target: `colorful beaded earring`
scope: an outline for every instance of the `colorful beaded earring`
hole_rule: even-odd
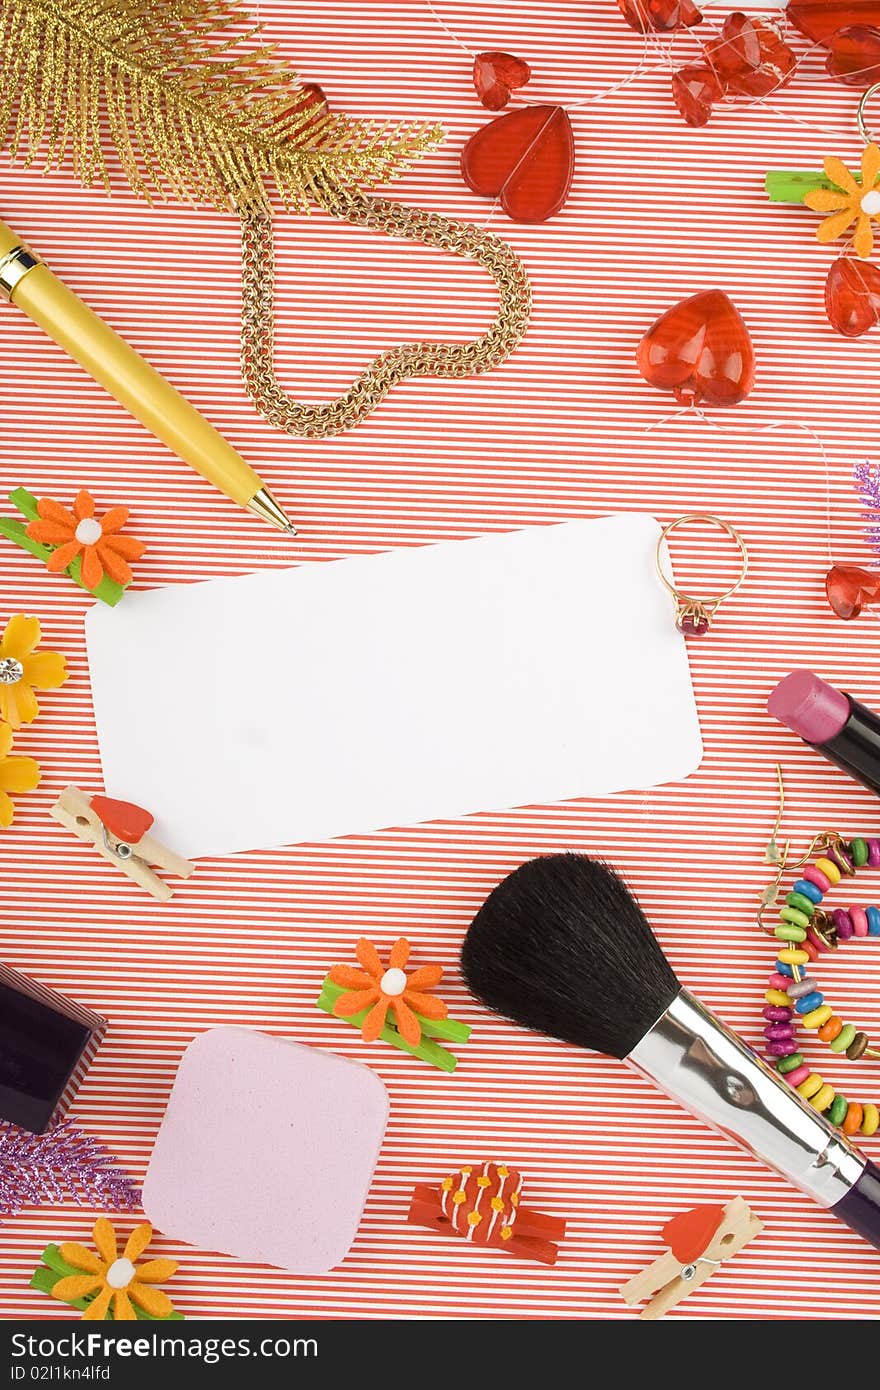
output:
[[[880,838],[858,836],[847,843],[836,831],[816,835],[805,857],[791,864],[788,843],[780,854],[775,843],[782,812],[782,781],[779,769],[780,813],[767,857],[780,865],[775,881],[764,893],[758,919],[763,928],[763,909],[776,903],[786,868],[795,866],[801,873],[784,899],[773,934],[778,943],[778,955],[764,995],[763,1013],[767,1061],[817,1110],[849,1136],[871,1137],[880,1127],[880,1111],[875,1103],[851,1101],[808,1065],[794,1035],[798,1024],[828,1045],[833,1053],[855,1060],[865,1056],[880,1057],[880,1053],[870,1048],[868,1034],[836,1014],[819,988],[815,975],[806,973],[822,955],[836,950],[840,943],[851,938],[880,937],[880,910],[877,906],[838,908],[829,913],[821,907],[827,893],[845,877],[853,877],[861,867],[880,867]]]

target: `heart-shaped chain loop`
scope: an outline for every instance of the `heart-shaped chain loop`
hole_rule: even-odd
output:
[[[531,309],[531,285],[521,260],[504,240],[475,226],[376,197],[337,188],[315,191],[321,206],[339,218],[395,236],[406,237],[476,261],[489,272],[499,289],[499,311],[487,332],[462,344],[428,340],[401,344],[378,355],[342,395],[317,405],[292,400],[277,380],[274,362],[274,242],[272,216],[258,209],[242,210],[243,282],[241,361],[245,384],[259,410],[270,423],[295,436],[330,436],[355,426],[376,408],[396,383],[413,376],[460,377],[487,371],[502,363],[520,343],[528,326]]]

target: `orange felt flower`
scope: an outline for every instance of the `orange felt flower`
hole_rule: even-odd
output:
[[[112,1304],[114,1320],[136,1320],[135,1306],[156,1319],[167,1318],[174,1310],[171,1301],[163,1291],[155,1286],[171,1277],[177,1270],[177,1262],[171,1259],[155,1259],[140,1265],[135,1263],[148,1246],[153,1234],[151,1224],[143,1223],[134,1228],[120,1257],[114,1227],[106,1217],[100,1217],[94,1224],[93,1237],[98,1255],[76,1242],[63,1243],[58,1249],[62,1260],[82,1273],[63,1277],[52,1287],[52,1295],[63,1301],[91,1298],[83,1314],[84,1320],[106,1320]]]
[[[429,1019],[444,1019],[448,1015],[444,1001],[422,990],[439,984],[444,970],[437,964],[426,965],[407,975],[404,969],[410,954],[410,944],[406,938],[400,938],[390,950],[388,968],[384,967],[377,951],[370,941],[363,937],[357,942],[356,955],[362,969],[343,965],[334,966],[329,973],[329,979],[348,990],[335,1003],[333,1013],[345,1019],[368,1009],[360,1029],[365,1040],[375,1041],[385,1025],[389,1008],[393,1011],[398,1032],[410,1046],[417,1047],[422,1036],[419,1015]]]
[[[38,501],[39,519],[30,522],[26,529],[28,537],[53,549],[46,566],[53,573],[65,572],[77,556],[81,556],[81,576],[83,584],[93,593],[106,575],[123,587],[131,583],[133,578],[129,562],[140,558],[147,548],[144,542],[118,534],[126,523],[129,515],[128,507],[114,507],[99,520],[95,514],[95,502],[89,492],[83,490],[78,493],[71,512],[52,499],[43,498]]]
[[[874,225],[880,222],[880,147],[870,142],[862,152],[860,176],[855,176],[840,159],[831,157],[824,159],[825,176],[835,187],[814,189],[804,195],[804,203],[813,210],[829,214],[817,229],[817,240],[827,244],[845,234],[855,224],[853,247],[858,257],[868,259],[872,253],[874,242]]]

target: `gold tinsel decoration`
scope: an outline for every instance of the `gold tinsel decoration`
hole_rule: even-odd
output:
[[[83,184],[111,186],[111,164],[116,159],[133,190],[149,200],[171,195],[222,209],[270,205],[274,194],[287,207],[305,211],[311,199],[334,189],[370,188],[391,178],[442,136],[439,128],[357,120],[330,113],[277,55],[277,44],[262,41],[262,28],[236,0],[0,0],[0,149],[50,170],[70,164]]]

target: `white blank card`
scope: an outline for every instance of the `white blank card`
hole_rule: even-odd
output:
[[[653,570],[659,524],[649,516],[628,514],[543,527],[134,594],[114,609],[99,604],[86,615],[87,647],[107,794],[140,804],[155,814],[157,835],[185,856],[217,855],[653,785],[684,778],[700,764],[702,746],[684,641],[674,628],[670,600]]]

